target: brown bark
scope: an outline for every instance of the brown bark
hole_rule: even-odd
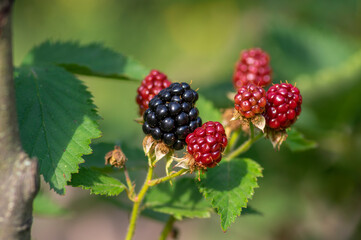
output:
[[[17,120],[15,102],[12,55],[11,32],[11,14],[12,0],[0,0],[0,240],[30,240],[30,231],[32,223],[32,204],[39,187],[39,179],[37,171],[37,160],[29,158],[22,150],[19,137]]]

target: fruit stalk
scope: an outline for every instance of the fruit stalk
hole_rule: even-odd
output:
[[[164,228],[159,239],[160,240],[166,240],[167,238],[167,237],[172,230],[173,229],[173,225],[176,219],[172,216],[170,216],[165,226],[164,227]]]
[[[262,137],[263,137],[263,133],[261,132],[253,138],[251,138],[249,139],[240,146],[235,150],[229,154],[226,158],[228,160],[230,160],[234,158],[247,151],[252,145],[254,143]]]
[[[172,174],[169,174],[171,175],[165,177],[152,180],[148,182],[149,187],[150,186],[154,186],[158,184],[172,179],[176,177],[181,175],[182,174],[187,172],[189,170],[187,169],[181,169],[181,170]]]

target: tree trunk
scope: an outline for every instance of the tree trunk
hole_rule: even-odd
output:
[[[32,222],[32,204],[39,187],[39,178],[37,170],[37,163],[36,159],[31,159],[23,152],[19,136],[16,112],[13,73],[11,33],[11,18],[12,0],[0,0],[0,240],[30,240],[30,233]]]

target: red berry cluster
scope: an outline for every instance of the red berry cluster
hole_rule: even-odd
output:
[[[235,88],[238,89],[243,86],[245,86],[251,83],[257,86],[264,87],[270,84],[272,79],[271,80],[271,75],[272,71],[269,65],[270,58],[268,54],[259,48],[253,48],[242,52],[240,59],[237,63],[233,78],[233,83]]]
[[[186,139],[187,147],[187,151],[192,155],[196,162],[198,166],[211,168],[215,166],[220,162],[222,158],[222,154],[227,144],[227,139],[224,128],[221,123],[217,122],[212,122],[210,121],[203,124],[202,126],[197,128],[194,132],[188,135]]]
[[[266,95],[267,100],[266,111],[264,114],[266,121],[267,126],[276,130],[280,130],[285,129],[292,125],[296,120],[301,111],[302,97],[298,88],[288,83],[283,83],[279,84],[276,84],[270,87]]]
[[[139,106],[139,114],[142,115],[148,107],[149,101],[163,89],[169,87],[171,83],[168,79],[166,75],[156,70],[152,70],[148,76],[146,76],[137,90],[138,96],[137,94],[136,101]]]
[[[244,117],[247,118],[252,118],[256,115],[264,112],[267,101],[265,96],[266,92],[265,91],[262,87],[258,87],[253,84],[249,84],[238,89],[238,93],[236,94],[234,99],[235,101],[235,107],[238,112]]]

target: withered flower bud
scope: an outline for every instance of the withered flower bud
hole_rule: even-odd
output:
[[[105,163],[106,165],[109,164],[116,167],[121,168],[122,168],[127,160],[126,156],[125,155],[122,151],[120,147],[118,146],[114,146],[114,150],[113,150],[109,152],[105,155]]]

